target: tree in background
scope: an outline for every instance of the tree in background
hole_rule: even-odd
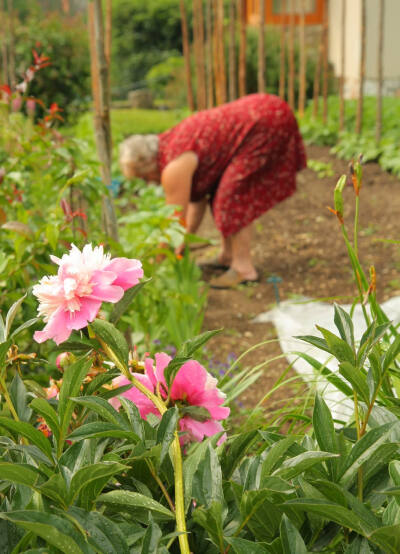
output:
[[[182,37],[179,4],[178,0],[113,0],[113,40],[112,49],[113,59],[111,76],[114,97],[126,98],[127,91],[147,87],[146,75],[151,68],[173,56],[180,56],[182,52]],[[190,3],[185,2],[188,16],[189,30],[192,26]]]

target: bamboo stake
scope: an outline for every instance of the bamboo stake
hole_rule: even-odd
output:
[[[206,66],[207,88],[207,107],[212,108],[214,104],[214,90],[213,67],[213,49],[212,26],[212,0],[207,0],[206,3]]]
[[[108,74],[108,89],[110,97],[109,100],[111,106],[111,74],[110,70],[111,66],[111,55],[112,33],[112,0],[106,0],[105,3],[105,56],[107,64],[109,69]]]
[[[384,40],[384,30],[385,8],[385,0],[380,0],[379,7],[379,19],[378,52],[378,78],[377,97],[376,120],[376,142],[379,143],[381,139],[382,129],[382,100],[383,78],[383,68]]]
[[[323,91],[322,89],[323,96],[323,122],[326,123],[328,115],[328,0],[325,0],[324,4],[323,27]]]
[[[1,10],[0,14],[3,24],[0,25],[1,52],[1,80],[2,84],[9,84],[8,58],[7,39],[6,9],[5,0],[1,0],[0,9]]]
[[[102,4],[101,0],[90,0],[88,7],[88,16],[90,44],[92,79],[92,89],[94,101],[94,116],[95,132],[98,154],[101,164],[101,173],[103,182],[108,188],[111,184],[111,148],[110,103],[109,101],[110,97],[108,87],[109,82],[108,77],[109,69],[105,55]],[[118,243],[118,231],[113,199],[108,195],[104,194],[102,198],[102,212],[104,231],[109,238]]]
[[[187,22],[185,8],[184,4],[184,0],[180,0],[181,29],[182,31],[182,41],[183,51],[185,66],[186,82],[187,92],[188,105],[190,110],[194,112],[194,102],[192,82],[191,76],[190,57],[190,52],[189,43]]]
[[[301,0],[301,4],[300,27],[299,26],[300,34],[300,38],[299,42],[300,46],[300,56],[299,79],[299,90],[298,107],[299,117],[304,117],[306,90],[306,53],[305,30],[305,10],[306,12],[305,0]]]
[[[356,123],[356,133],[360,135],[362,130],[363,110],[363,99],[364,93],[363,89],[365,72],[365,68],[366,34],[366,4],[365,0],[361,0],[361,51],[359,71],[359,89],[357,110]]]
[[[235,100],[236,96],[236,60],[235,47],[236,43],[235,22],[235,0],[230,0],[229,5],[229,71],[229,100],[231,101]]]
[[[70,5],[69,0],[62,0],[62,8],[63,12],[67,15],[69,15],[70,11]]]
[[[290,5],[289,28],[289,43],[288,47],[289,53],[289,65],[288,88],[288,102],[291,109],[294,110],[295,108],[295,97],[294,88],[295,72],[294,49],[294,0],[290,0]]]
[[[7,0],[8,12],[8,24],[9,38],[8,61],[8,67],[10,84],[12,89],[14,90],[16,85],[15,60],[15,38],[14,19],[14,15],[13,0]]]
[[[342,0],[341,27],[341,69],[340,74],[341,74],[339,86],[339,97],[340,101],[339,112],[339,130],[343,131],[345,124],[345,101],[344,96],[345,74],[346,33],[346,0]]]
[[[265,93],[265,0],[259,0],[259,23],[258,46],[258,93]]]
[[[224,36],[224,0],[217,0],[217,9],[218,15],[217,19],[218,37],[218,56],[219,60],[220,80],[220,103],[222,104],[226,102],[226,74],[225,59]]]
[[[321,70],[323,55],[323,43],[324,37],[322,32],[320,36],[320,40],[318,52],[318,56],[315,70],[313,88],[313,117],[317,119],[319,112],[319,96],[320,86]]]
[[[246,16],[245,9],[246,5],[245,0],[238,0],[238,10],[239,32],[239,66],[238,70],[239,84],[239,96],[246,96]]]
[[[196,90],[197,106],[198,111],[206,108],[206,96],[205,73],[204,46],[204,30],[203,11],[202,0],[193,0],[193,26],[194,46],[196,73],[196,78],[197,86]]]
[[[284,100],[285,98],[285,68],[286,46],[286,0],[282,0],[282,10],[281,14],[282,20],[281,26],[280,47],[280,65],[279,88],[279,97]]]
[[[213,71],[215,87],[215,101],[216,105],[221,105],[221,95],[222,97],[221,88],[220,60],[219,51],[219,41],[218,34],[219,30],[218,17],[218,13],[217,0],[214,0],[212,4],[213,8]]]

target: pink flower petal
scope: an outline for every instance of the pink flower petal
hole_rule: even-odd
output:
[[[141,262],[139,260],[124,258],[123,257],[111,260],[110,264],[104,269],[115,272],[117,276],[113,284],[121,287],[126,290],[139,283],[139,279],[143,278],[143,271]]]

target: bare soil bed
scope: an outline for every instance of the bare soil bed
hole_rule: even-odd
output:
[[[224,362],[230,354],[239,355],[251,346],[277,337],[273,324],[251,322],[257,314],[268,310],[275,305],[274,289],[266,279],[273,274],[280,277],[279,293],[282,300],[298,295],[321,299],[336,298],[338,302],[347,303],[356,296],[356,289],[337,219],[326,207],[333,206],[333,189],[340,175],[348,172],[348,163],[331,156],[327,147],[309,146],[308,158],[333,164],[334,176],[320,179],[314,171],[307,169],[298,174],[296,194],[274,208],[256,222],[252,254],[261,277],[260,284],[239,287],[233,290],[209,290],[208,304],[203,329],[225,328],[223,332],[209,341],[209,349],[215,359]],[[383,241],[387,239],[399,240],[400,218],[400,180],[382,170],[374,163],[364,165],[364,176],[360,199],[359,257],[365,270],[374,264],[377,274],[377,293],[379,302],[400,293],[400,246]],[[282,358],[268,364],[260,380],[242,395],[241,400],[247,408],[252,408],[270,389],[289,364]],[[274,341],[250,352],[242,362],[248,368],[282,354],[278,342]],[[268,401],[267,410],[288,402],[296,395],[296,389],[288,386],[277,391]],[[345,219],[351,234],[354,214],[354,193],[352,187],[347,187],[344,194],[345,204]],[[218,238],[210,217],[204,221],[199,234],[207,237]],[[204,260],[217,254],[215,247],[195,252],[196,257]],[[205,282],[213,275],[206,271],[204,275]]]

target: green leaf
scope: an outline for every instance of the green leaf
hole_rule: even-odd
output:
[[[73,410],[74,405],[71,398],[77,396],[80,390],[82,383],[93,363],[93,360],[85,355],[69,366],[65,370],[59,396],[58,410],[60,425],[60,435],[64,437],[68,428]]]
[[[56,249],[59,236],[59,230],[56,225],[52,223],[48,223],[46,226],[45,231],[45,235],[48,242],[54,251]]]
[[[129,347],[124,337],[120,331],[116,329],[112,323],[99,319],[95,319],[90,325],[97,337],[102,341],[107,353],[113,363],[114,362],[116,365],[128,369],[129,351]]]
[[[5,324],[4,332],[5,336],[6,340],[10,334],[11,326],[20,307],[27,295],[28,294],[24,294],[24,296],[23,296],[14,303],[9,310],[6,317]]]
[[[40,492],[44,495],[59,503],[59,505],[66,509],[67,505],[67,500],[68,496],[66,483],[63,477],[60,473],[58,473],[51,476],[46,482],[42,484],[40,488]]]
[[[359,519],[353,511],[335,503],[326,501],[321,499],[298,498],[298,499],[289,500],[282,505],[283,508],[289,507],[295,510],[299,510],[306,513],[310,512],[317,514],[326,520],[330,520],[349,529],[352,529],[363,535],[361,523]]]
[[[392,480],[395,486],[399,486],[400,488],[400,461],[396,460],[394,460],[389,463],[389,473]]]
[[[108,437],[116,439],[118,438],[123,439],[129,439],[135,442],[139,442],[139,437],[131,431],[121,429],[121,427],[109,422],[96,421],[81,426],[77,428],[71,433],[68,435],[68,439],[78,441],[90,438],[95,438]]]
[[[205,529],[209,535],[210,540],[218,547],[220,552],[224,552],[223,523],[223,515],[222,504],[219,502],[213,501],[207,509],[203,507],[194,510],[193,515],[194,521]]]
[[[7,355],[9,349],[12,343],[11,339],[0,343],[0,368],[4,368]]]
[[[110,422],[122,429],[129,432],[129,426],[124,419],[112,405],[108,401],[101,397],[97,396],[82,396],[80,397],[72,397],[71,400],[77,404],[82,405],[88,408],[96,413],[105,420]]]
[[[294,338],[301,340],[310,344],[321,350],[325,351],[331,354],[331,351],[326,341],[320,337],[309,335],[306,336],[295,336]],[[301,353],[297,352],[295,353],[299,354]]]
[[[284,461],[279,468],[273,474],[285,479],[291,479],[309,469],[315,465],[327,460],[338,457],[338,455],[333,453],[316,451],[307,451],[299,455]]]
[[[367,403],[369,402],[369,390],[366,377],[361,371],[361,370],[355,367],[349,362],[341,362],[339,365],[339,371],[342,376],[352,385],[354,389],[361,398]]]
[[[15,421],[10,418],[0,416],[0,427],[3,427],[12,432],[17,433],[27,439],[33,444],[39,448],[49,459],[52,463],[54,462],[53,458],[51,445],[48,439],[41,432],[34,428],[31,424],[24,422],[19,421]]]
[[[399,427],[400,421],[393,423],[388,423],[376,428],[374,428],[367,432],[360,440],[356,442],[346,460],[340,479],[340,484],[347,488],[353,483],[358,470],[372,455],[381,445],[389,440],[394,428]]]
[[[16,373],[9,388],[10,397],[18,416],[21,421],[29,422],[32,414],[32,410],[28,407],[28,401],[29,395],[24,383],[21,379],[18,373]]]
[[[80,469],[73,475],[70,483],[68,500],[68,504],[72,504],[82,488],[89,484],[91,482],[106,477],[110,477],[130,468],[117,462],[100,462],[89,465]]]
[[[221,465],[224,477],[224,478],[229,479],[238,465],[239,465],[242,459],[259,438],[258,430],[252,430],[233,437],[229,437],[227,441],[223,444],[224,449],[221,458]]]
[[[30,487],[36,490],[44,479],[40,471],[33,466],[26,464],[13,463],[0,461],[0,472],[1,480],[8,481],[12,483],[16,483]]]
[[[204,440],[204,442],[196,444],[196,446],[191,448],[188,455],[184,460],[183,465],[184,492],[185,500],[185,505],[186,511],[188,510],[192,497],[193,480],[198,468],[204,457],[208,449],[208,442]]]
[[[161,451],[159,463],[161,465],[164,460],[166,455],[168,454],[169,448],[174,438],[179,418],[179,413],[177,407],[175,407],[167,410],[163,415],[157,431],[157,444],[161,444]]]
[[[154,554],[158,552],[158,548],[162,537],[162,532],[159,526],[155,522],[151,521],[147,528],[143,538],[141,550],[141,554]]]
[[[232,546],[232,549],[235,554],[268,554],[271,552],[266,543],[256,543],[256,542],[237,537],[228,537],[224,536],[224,541]]]
[[[165,369],[164,374],[167,385],[170,385],[182,365],[192,357],[195,351],[205,344],[212,337],[221,332],[222,328],[217,330],[209,331],[205,332],[198,336],[186,341],[177,352],[175,357],[171,360]]]
[[[129,549],[124,534],[119,526],[111,520],[103,515],[95,511],[87,512],[77,507],[73,507],[69,509],[69,514],[74,517],[85,530],[88,536],[88,543],[95,548],[97,552],[111,554],[129,554]]]
[[[120,318],[130,306],[136,296],[147,283],[151,281],[151,277],[150,279],[142,280],[135,286],[125,291],[124,295],[119,302],[115,304],[111,313],[110,318],[110,323],[116,324]]]
[[[214,448],[211,445],[208,441],[205,455],[200,464],[193,485],[193,496],[198,502],[208,508],[214,501],[222,503],[223,499],[222,482],[222,473],[218,458]]]
[[[351,318],[349,314],[342,308],[338,304],[334,303],[334,321],[337,328],[342,339],[350,346],[354,349],[354,326]]]
[[[264,459],[262,463],[261,478],[261,483],[263,483],[264,479],[269,476],[274,469],[278,463],[285,455],[287,451],[290,447],[296,440],[296,436],[290,436],[277,441],[269,447],[268,451],[264,455]]]
[[[381,527],[369,535],[368,537],[370,541],[378,545],[386,553],[398,554],[400,551],[400,524],[396,525]]]
[[[330,353],[334,355],[340,362],[348,362],[351,364],[355,364],[355,354],[351,346],[346,342],[328,330],[324,328],[317,325],[317,329],[321,332],[328,346]]]
[[[28,320],[22,324],[11,333],[10,338],[12,338],[16,337],[19,333],[35,324],[39,321],[39,318],[36,317]]]
[[[67,519],[50,513],[30,510],[22,510],[20,511],[12,511],[5,513],[0,513],[0,518],[8,520],[40,537],[49,544],[60,550],[65,554],[92,554],[84,539]]]
[[[136,436],[143,440],[145,435],[144,426],[144,420],[141,418],[140,413],[136,405],[130,400],[121,396],[119,399],[121,403],[121,405],[125,412],[127,416],[131,426]]]
[[[169,509],[153,499],[139,493],[123,490],[120,491],[113,491],[105,493],[99,496],[97,500],[99,502],[104,502],[104,503],[118,506],[122,506],[126,509],[130,507],[141,508],[145,510],[149,510],[174,521],[175,515]]]
[[[57,443],[59,439],[59,425],[58,418],[57,414],[55,410],[48,401],[42,398],[36,398],[30,403],[30,407],[38,414],[43,417],[46,423],[51,430],[54,435]]]
[[[384,357],[382,366],[383,368],[383,372],[385,372],[390,366],[393,362],[400,351],[400,335],[397,335],[397,336],[386,352]]]
[[[287,516],[284,514],[281,522],[280,529],[280,533],[283,550],[284,554],[307,554],[307,549],[305,544],[299,532]]]

